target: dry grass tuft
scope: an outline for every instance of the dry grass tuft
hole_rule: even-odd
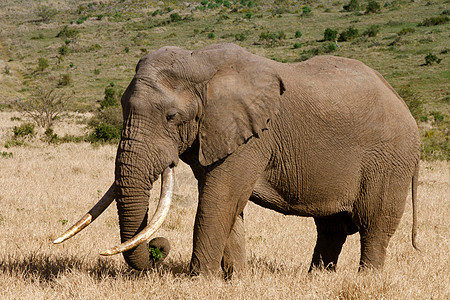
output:
[[[94,147],[86,143],[54,146],[35,140],[25,146],[6,149],[2,147],[17,121],[11,121],[11,113],[0,113],[0,152],[13,153],[0,158],[0,299],[139,299],[151,297],[159,299],[450,299],[450,267],[449,263],[450,237],[448,217],[450,213],[449,192],[449,166],[447,162],[423,162],[420,175],[419,198],[419,245],[423,251],[416,252],[411,246],[411,206],[409,197],[402,221],[389,246],[384,272],[357,273],[359,254],[359,235],[349,237],[342,252],[336,273],[321,272],[307,273],[315,241],[315,227],[312,219],[281,215],[250,203],[246,208],[247,270],[227,283],[219,278],[190,278],[187,274],[192,245],[192,231],[196,207],[196,183],[188,167],[183,164],[176,169],[176,196],[168,218],[157,235],[168,237],[172,245],[172,253],[159,269],[145,272],[130,270],[120,256],[104,258],[99,256],[99,252],[119,242],[117,213],[114,205],[86,230],[62,245],[52,245],[52,241],[72,224],[96,202],[113,180],[115,146]],[[70,132],[72,127],[84,130],[74,116],[57,125]],[[151,209],[154,209],[159,188],[156,183],[151,196]]]

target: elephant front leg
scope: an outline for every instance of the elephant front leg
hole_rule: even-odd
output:
[[[243,211],[236,219],[231,233],[227,241],[224,252],[221,265],[224,272],[225,279],[230,279],[233,274],[237,273],[245,268],[246,257],[245,238],[245,231],[243,217]]]
[[[190,268],[192,274],[197,275],[202,273],[215,275],[219,272],[221,264],[225,272],[228,273],[243,267],[245,259],[245,241],[243,219],[241,215],[247,201],[243,201],[239,198],[231,196],[227,198],[218,197],[223,201],[218,201],[207,199],[209,197],[201,196],[198,208],[194,227],[193,246],[193,251]],[[248,194],[252,193],[249,190]]]
[[[257,159],[249,160],[247,156],[237,156],[231,155],[224,162],[207,173],[204,178],[199,178],[199,202],[194,227],[193,250],[190,268],[192,274],[206,273],[211,274],[218,274],[221,264],[225,272],[235,271],[243,268],[245,264],[245,242],[243,216],[243,210],[249,199],[259,176],[264,170],[265,162]]]

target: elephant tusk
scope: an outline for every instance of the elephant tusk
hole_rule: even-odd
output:
[[[113,183],[105,194],[89,212],[87,213],[75,224],[62,235],[52,242],[55,244],[59,244],[72,237],[89,225],[93,221],[114,201],[115,197],[115,186]]]
[[[119,245],[112,248],[101,253],[100,254],[104,256],[108,256],[118,254],[134,248],[146,241],[151,237],[162,224],[167,216],[169,211],[170,205],[172,200],[174,180],[173,179],[173,168],[168,168],[163,171],[162,176],[161,193],[159,202],[156,210],[152,218],[146,227],[139,233],[129,240]]]

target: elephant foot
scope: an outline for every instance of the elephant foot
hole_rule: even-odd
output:
[[[157,238],[152,239],[148,244],[149,257],[155,266],[161,263],[168,255],[170,251],[170,245],[169,241],[165,238],[161,237],[157,237]]]

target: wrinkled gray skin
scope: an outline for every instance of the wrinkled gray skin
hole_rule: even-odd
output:
[[[149,193],[153,183],[166,167],[177,165],[179,158],[190,165],[198,182],[199,200],[193,235],[193,249],[190,267],[193,274],[218,272],[221,268],[228,274],[242,268],[245,263],[245,246],[243,210],[248,200],[287,215],[314,217],[318,234],[311,267],[334,269],[346,236],[359,232],[361,237],[360,267],[382,268],[388,243],[400,221],[409,187],[417,177],[419,158],[419,139],[417,126],[406,105],[380,74],[356,60],[322,55],[297,64],[283,64],[254,55],[235,45],[228,44],[210,46],[202,50],[190,51],[172,47],[164,47],[142,58],[136,67],[136,74],[122,97],[124,127],[116,159],[115,182],[118,188],[117,202],[122,242],[128,240],[146,225]],[[143,244],[123,254],[127,263],[135,269],[151,268],[147,246]]]

